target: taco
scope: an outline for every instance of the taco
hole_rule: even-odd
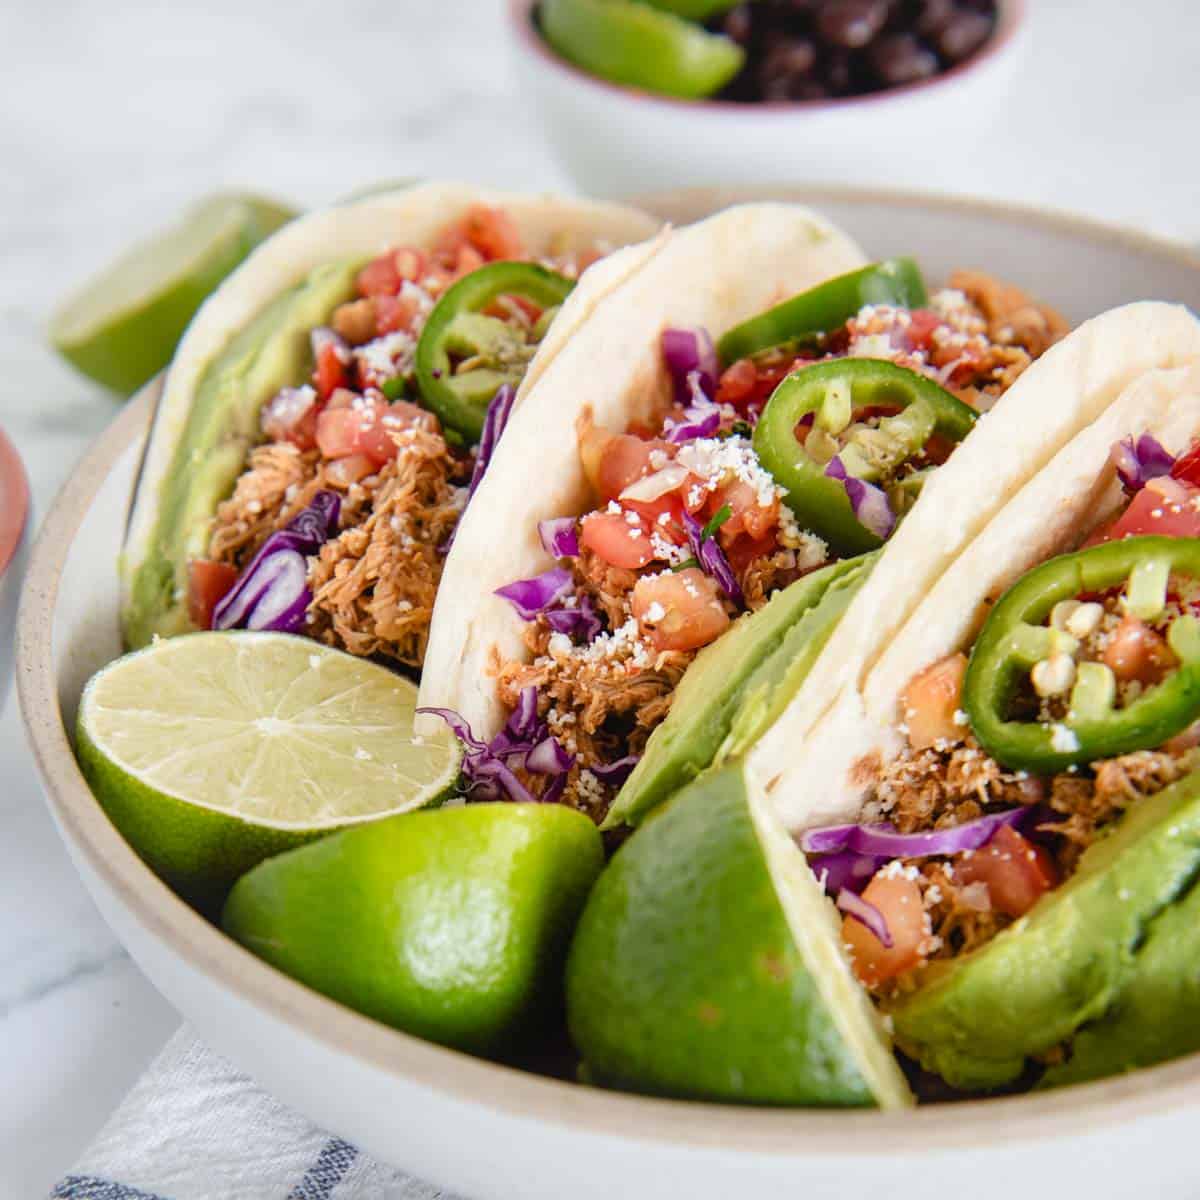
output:
[[[123,556],[122,630],[130,648],[189,629],[248,627],[303,632],[358,655],[375,655],[406,668],[420,668],[443,560],[465,503],[487,467],[504,423],[603,296],[657,252],[657,221],[626,206],[486,191],[458,184],[423,184],[362,199],[294,221],[262,246],[210,297],[190,326],[169,369],[149,440]]]
[[[909,259],[863,265],[856,249],[815,214],[777,203],[733,208],[680,232],[622,288],[606,319],[593,322],[549,365],[538,393],[518,416],[446,565],[445,598],[435,615],[421,702],[457,728],[466,745],[469,795],[555,798],[581,808],[609,829],[640,818],[715,761],[769,744],[777,769],[805,727],[792,714],[808,705],[815,721],[843,678],[891,634],[963,546],[1124,378],[1116,355],[1094,354],[1091,334],[1065,335],[1064,319],[1018,290],[976,272],[961,272],[932,297]],[[852,612],[865,604],[874,624],[840,635]]]
[[[1200,867],[1200,365],[1146,371],[1051,458],[953,562],[855,687],[848,688],[816,724],[771,793],[846,916],[842,930],[860,978],[891,1017],[898,1046],[959,1089],[989,1089],[1041,1078],[1045,1086],[1127,1070],[1200,1048],[1195,970],[1188,949]]]

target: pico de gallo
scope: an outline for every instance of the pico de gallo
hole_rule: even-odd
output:
[[[468,797],[561,800],[602,821],[651,734],[668,713],[676,687],[693,659],[741,614],[759,610],[774,593],[826,563],[882,544],[918,494],[922,482],[1020,372],[1067,330],[1061,318],[1016,290],[982,275],[963,273],[930,298],[914,264],[902,260],[875,264],[806,292],[726,333],[718,345],[737,357],[724,363],[707,330],[666,329],[660,347],[673,388],[672,401],[655,421],[616,432],[600,428],[585,413],[579,425],[578,454],[596,503],[587,513],[543,522],[538,533],[554,568],[498,590],[526,622],[527,659],[498,663],[497,687],[511,720],[496,740],[484,744],[452,713],[440,711],[465,741]]]
[[[199,628],[267,628],[301,632],[359,655],[378,655],[406,667],[420,668],[442,565],[458,521],[488,462],[511,408],[515,389],[557,311],[580,273],[603,252],[599,245],[552,261],[532,262],[514,220],[504,210],[477,204],[443,230],[427,250],[403,245],[386,250],[357,271],[353,297],[335,308],[326,325],[311,330],[312,372],[307,384],[283,389],[261,409],[261,444],[253,450],[232,495],[218,507],[206,558],[189,563],[189,616]],[[276,545],[297,554],[287,532],[303,515],[312,529],[315,511],[327,517],[325,532],[304,554],[304,568],[282,568]]]
[[[1200,439],[1176,458],[1148,433],[1114,445],[1111,456],[1125,493],[1118,514],[1082,538],[1079,550],[1048,560],[1029,571],[996,602],[971,648],[934,663],[912,679],[899,700],[905,747],[896,759],[859,764],[870,785],[866,823],[807,831],[800,839],[812,865],[845,914],[842,933],[860,980],[883,1000],[919,986],[922,966],[981,947],[1073,874],[1086,847],[1108,834],[1127,809],[1200,768]]]

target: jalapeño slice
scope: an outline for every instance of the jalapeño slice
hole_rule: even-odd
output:
[[[831,279],[791,298],[727,331],[717,344],[718,355],[723,365],[789,342],[803,342],[840,328],[865,305],[884,304],[909,309],[921,307],[927,303],[927,293],[918,265],[911,258],[897,258],[882,261]]]
[[[801,525],[822,537],[840,554],[857,554],[880,547],[881,539],[858,521],[842,481],[825,473],[836,453],[847,475],[870,483],[895,478],[898,469],[920,457],[934,434],[957,444],[968,434],[978,417],[975,411],[925,376],[884,360],[854,358],[829,360],[796,370],[781,382],[766,404],[753,435],[753,447],[761,463],[787,492],[784,499]],[[854,425],[856,412],[886,412],[873,427]]]
[[[1178,614],[1169,625],[1166,642],[1180,663],[1172,673],[1120,708],[1115,707],[1115,680],[1103,663],[1080,662],[1063,721],[1009,720],[1011,706],[1022,679],[1027,679],[1033,666],[1055,652],[1072,652],[1074,639],[1043,624],[1056,604],[1084,593],[1103,593],[1128,581],[1126,609],[1155,616],[1165,609],[1169,576],[1174,573],[1200,580],[1200,539],[1149,536],[1114,541],[1052,559],[1028,572],[1003,595],[992,610],[972,650],[964,682],[963,703],[972,731],[985,750],[1004,766],[1044,775],[1134,751],[1155,748],[1190,725],[1200,714],[1200,620],[1190,614]]]
[[[509,322],[483,313],[498,297],[508,295],[528,300],[547,311],[561,305],[574,287],[574,281],[539,265],[512,260],[486,264],[450,286],[433,307],[418,339],[414,365],[422,399],[447,427],[463,435],[470,443],[479,441],[488,404],[503,384],[518,385],[535,350],[535,343],[550,323],[541,319],[528,333]]]

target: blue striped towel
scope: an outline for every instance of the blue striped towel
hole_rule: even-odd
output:
[[[50,1193],[56,1200],[436,1200],[455,1200],[444,1192],[367,1158],[348,1142],[322,1132],[257,1088],[249,1079],[201,1044],[186,1026],[175,1035],[125,1099],[73,1170]]]

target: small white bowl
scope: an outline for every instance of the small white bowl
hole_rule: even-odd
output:
[[[19,596],[29,544],[29,488],[22,463],[12,442],[0,430],[0,710],[4,705],[13,677],[13,643]]]
[[[540,36],[531,19],[537,0],[510,0],[510,34],[515,48],[517,77],[556,155],[583,193],[605,196],[694,185],[835,181],[875,186],[927,186],[938,183],[951,154],[964,158],[979,141],[988,117],[1004,108],[1026,33],[1023,0],[998,0],[998,25],[985,47],[965,62],[930,80],[863,96],[816,101],[746,103],[680,100],[614,84],[589,74],[559,56]]]

